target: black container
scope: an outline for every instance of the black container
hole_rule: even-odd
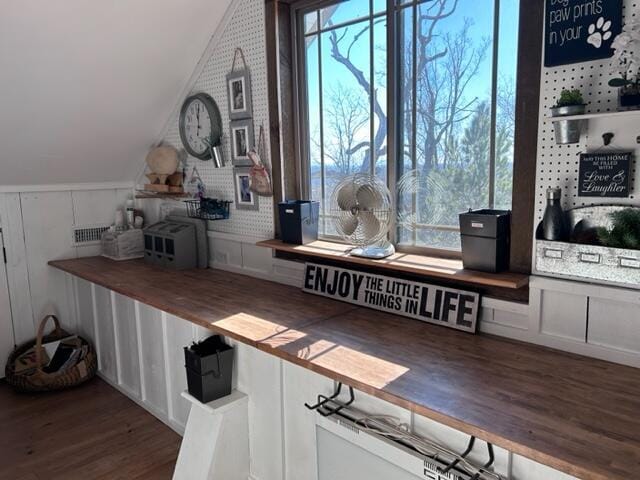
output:
[[[233,367],[233,347],[226,345],[219,336],[212,336],[201,342],[184,348],[188,390],[191,395],[203,403],[207,403],[231,394],[231,383]]]
[[[279,216],[280,222],[281,238],[284,243],[303,245],[314,241],[318,239],[319,203],[315,201],[294,200],[279,203]]]
[[[464,269],[469,269],[494,273],[509,269],[511,211],[483,209],[459,214],[463,263]]]

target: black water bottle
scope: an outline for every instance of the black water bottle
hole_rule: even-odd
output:
[[[565,241],[568,237],[567,227],[563,210],[561,206],[561,200],[562,192],[560,187],[547,189],[547,204],[542,222],[543,236],[545,240],[556,241]]]

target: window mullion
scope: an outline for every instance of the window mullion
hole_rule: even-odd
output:
[[[370,14],[369,18],[370,30],[369,34],[370,42],[369,48],[370,72],[369,70],[370,78],[370,133],[370,174],[375,176],[375,167],[377,159],[377,154],[375,142],[375,73],[374,50],[374,33],[373,0],[369,0]]]
[[[394,208],[390,217],[389,241],[394,245],[398,243],[397,218],[398,207],[397,178],[399,170],[398,158],[400,158],[398,147],[401,143],[398,138],[401,129],[397,127],[400,123],[397,113],[399,97],[398,80],[400,73],[399,65],[397,60],[400,56],[398,52],[400,46],[397,34],[397,15],[395,9],[395,0],[387,0],[387,66],[387,173],[387,180]]]
[[[418,72],[418,54],[417,50],[418,42],[418,4],[414,3],[412,7],[412,84],[412,108],[411,115],[412,121],[411,144],[411,154],[412,170],[417,171],[417,100]],[[412,192],[412,211],[415,216],[416,222],[419,222],[417,206],[417,191]],[[413,245],[417,245],[417,229],[413,227]]]
[[[325,207],[326,207],[325,196],[325,176],[324,153],[324,133],[323,82],[322,59],[322,34],[320,30],[318,32],[318,75],[319,79],[318,83],[319,99],[319,112],[320,146],[320,162],[321,184],[321,210],[323,214],[322,230],[323,234],[326,233],[326,222],[324,214],[326,214]],[[317,25],[320,26],[320,10],[317,10]]]
[[[491,96],[491,115],[490,120],[491,124],[490,139],[489,164],[489,208],[494,208],[496,194],[495,189],[496,173],[497,137],[496,139],[497,117],[497,104],[498,82],[499,58],[499,44],[500,4],[500,0],[494,0],[494,13],[492,73]]]

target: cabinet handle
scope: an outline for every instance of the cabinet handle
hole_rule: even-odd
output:
[[[544,256],[548,258],[558,259],[562,259],[563,257],[563,252],[564,251],[556,249],[546,248],[544,250]]]
[[[585,263],[589,263],[598,264],[601,262],[601,258],[600,254],[588,253],[580,253],[579,258],[580,261]]]
[[[640,269],[640,260],[636,259],[637,258],[622,257],[618,257],[619,259],[619,265],[621,268],[625,268]]]

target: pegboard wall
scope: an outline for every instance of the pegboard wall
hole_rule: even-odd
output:
[[[223,123],[223,144],[226,166],[222,168],[214,168],[212,162],[199,160],[192,157],[188,157],[187,182],[195,165],[206,187],[207,196],[235,201],[233,170],[231,163],[231,156],[229,136],[229,120],[226,75],[231,71],[235,49],[241,47],[251,74],[254,132],[254,144],[258,141],[259,129],[262,124],[267,132],[269,125],[265,34],[264,2],[257,0],[235,0],[238,4],[230,20],[226,25],[221,40],[210,55],[203,70],[192,89],[191,93],[204,92],[212,96],[218,105]],[[273,197],[258,197],[259,207],[258,211],[239,210],[235,208],[235,203],[231,205],[230,219],[207,223],[210,230],[262,239],[274,238]],[[179,111],[171,121],[171,125],[164,140],[178,149],[182,148],[178,127]],[[271,157],[267,141],[267,158],[262,160],[269,163]]]
[[[640,175],[635,174],[640,160],[640,147],[636,140],[640,133],[640,114],[626,117],[605,117],[588,120],[588,125],[582,135],[580,143],[565,145],[555,144],[554,124],[549,120],[551,108],[556,101],[562,89],[580,89],[587,104],[586,111],[590,113],[616,112],[618,104],[618,90],[608,86],[608,82],[615,74],[610,59],[601,60],[542,69],[540,100],[540,115],[538,141],[536,193],[536,225],[542,219],[546,203],[545,193],[548,187],[561,187],[563,191],[563,205],[565,209],[581,206],[597,204],[639,204],[640,194]],[[578,180],[579,154],[599,150],[606,151],[614,149],[635,150],[634,160],[631,166],[630,179],[631,196],[627,198],[578,197]],[[636,19],[640,14],[640,0],[625,0],[623,8],[624,21]],[[602,135],[607,132],[615,133],[610,147],[603,147]]]

